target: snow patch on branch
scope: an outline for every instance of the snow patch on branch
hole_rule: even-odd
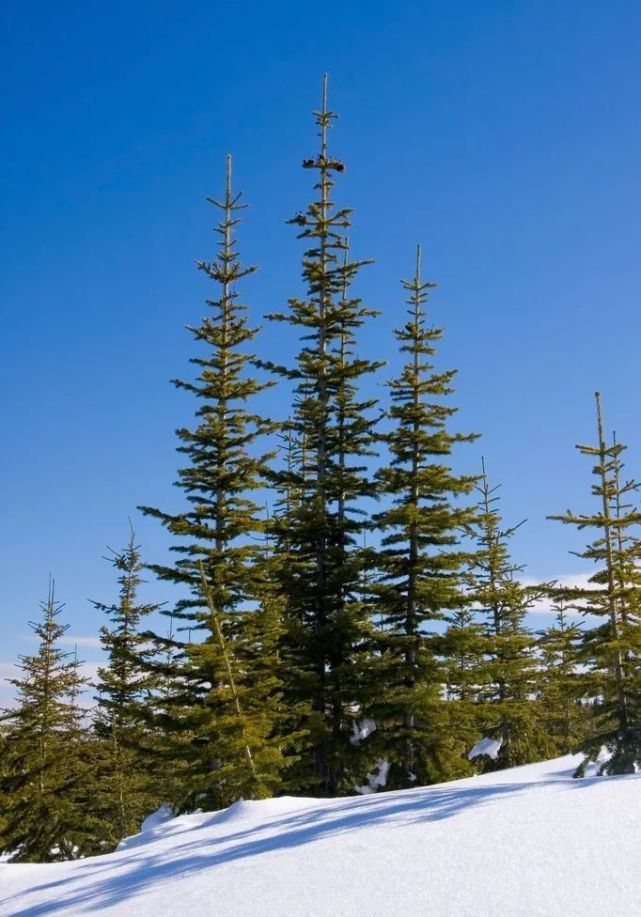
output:
[[[480,756],[485,755],[495,761],[502,745],[502,740],[495,740],[488,738],[483,738],[476,743],[468,754],[468,759],[471,761]]]

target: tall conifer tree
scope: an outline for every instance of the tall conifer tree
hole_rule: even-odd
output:
[[[586,763],[596,761],[603,746],[610,754],[600,767],[600,773],[632,773],[641,768],[641,662],[641,541],[636,533],[641,522],[641,512],[625,503],[629,496],[640,489],[636,481],[622,479],[622,454],[626,447],[614,441],[609,446],[605,438],[600,395],[596,392],[597,445],[578,445],[579,452],[596,460],[592,470],[596,479],[591,492],[597,498],[598,506],[593,512],[582,515],[568,511],[564,514],[549,517],[580,528],[597,530],[597,537],[580,556],[598,565],[598,569],[590,578],[590,588],[565,589],[565,599],[578,605],[583,613],[598,617],[602,623],[584,630],[583,653],[591,674],[589,693],[599,697],[596,735],[582,745],[586,758],[577,773],[581,777]]]
[[[363,379],[380,365],[357,355],[357,332],[373,312],[351,293],[351,286],[364,263],[350,259],[346,233],[350,226],[350,210],[333,205],[334,175],[344,172],[344,164],[329,153],[328,132],[336,115],[327,108],[327,76],[323,77],[322,109],[314,114],[321,138],[318,155],[303,162],[303,167],[318,172],[315,200],[289,222],[301,228],[299,236],[309,244],[303,256],[302,275],[307,288],[306,297],[289,299],[289,312],[269,315],[272,320],[289,323],[301,333],[303,344],[292,367],[263,364],[295,385],[295,404],[290,426],[295,442],[304,449],[303,462],[294,474],[281,475],[281,487],[295,488],[298,498],[278,520],[276,554],[284,548],[292,561],[283,580],[287,612],[283,653],[292,661],[293,677],[289,679],[288,696],[311,711],[299,724],[308,730],[307,750],[291,779],[293,788],[331,795],[343,790],[350,791],[363,774],[359,751],[348,742],[364,698],[369,621],[362,594],[364,501],[374,493],[366,463],[373,444],[375,400],[358,395]]]
[[[449,425],[457,408],[447,404],[456,370],[436,371],[434,364],[435,345],[442,337],[443,329],[428,326],[425,306],[429,292],[435,285],[421,277],[421,249],[417,248],[415,276],[401,285],[408,293],[408,321],[394,333],[407,360],[399,377],[390,383],[392,429],[383,437],[390,451],[390,464],[379,472],[380,494],[391,505],[374,518],[383,535],[379,556],[378,609],[383,615],[382,646],[385,689],[372,711],[378,726],[374,741],[383,744],[379,753],[392,763],[389,787],[423,784],[458,775],[465,766],[463,755],[465,749],[449,717],[451,711],[443,697],[442,686],[447,679],[437,652],[437,623],[467,606],[463,574],[473,555],[461,544],[461,532],[474,521],[474,509],[459,501],[472,491],[475,477],[454,474],[448,458],[457,444],[474,440],[474,435],[450,432]]]
[[[261,550],[255,540],[266,526],[256,496],[267,480],[269,455],[260,453],[261,439],[275,427],[252,409],[250,403],[266,386],[246,372],[253,356],[245,350],[258,333],[248,325],[246,308],[238,300],[237,284],[256,269],[241,266],[234,239],[242,197],[232,191],[231,157],[227,158],[226,190],[222,201],[210,200],[220,211],[218,254],[212,262],[198,261],[198,268],[217,285],[218,295],[207,303],[213,311],[191,332],[206,351],[191,361],[200,369],[196,382],[175,381],[177,386],[193,394],[200,402],[195,430],[179,429],[180,450],[190,461],[179,473],[178,485],[185,491],[189,508],[176,515],[143,506],[143,511],[160,519],[179,542],[171,548],[181,556],[173,566],[152,566],[160,577],[184,586],[189,594],[178,603],[172,615],[189,640],[173,639],[177,653],[172,658],[175,691],[161,718],[170,738],[171,750],[183,763],[185,786],[181,807],[218,808],[241,796],[266,795],[278,785],[282,761],[274,735],[277,721],[278,693],[273,679],[260,681],[254,668],[237,665],[235,690],[243,696],[243,712],[239,715],[229,680],[228,658],[261,653],[275,663],[278,626],[271,608],[268,613],[263,604],[271,599],[262,573]],[[248,776],[245,751],[249,742],[256,768]],[[162,640],[163,654],[168,640]]]

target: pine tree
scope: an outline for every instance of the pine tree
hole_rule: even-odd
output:
[[[155,676],[140,663],[149,640],[141,631],[141,624],[147,616],[158,610],[159,605],[139,603],[137,594],[142,581],[143,566],[132,528],[128,546],[121,552],[112,552],[111,560],[118,573],[119,601],[111,606],[95,601],[94,606],[108,616],[110,624],[100,627],[101,645],[107,656],[107,664],[99,668],[97,685],[98,701],[95,731],[100,740],[96,753],[96,797],[94,802],[104,821],[105,838],[111,848],[123,838],[137,832],[144,817],[162,801],[162,773],[153,757],[149,733],[145,725],[145,705],[151,702],[157,683]]]
[[[314,114],[320,137],[319,154],[303,162],[303,167],[318,172],[315,201],[291,220],[309,246],[303,256],[302,273],[307,289],[305,298],[290,298],[288,312],[269,315],[273,321],[286,322],[301,333],[302,346],[291,368],[268,362],[262,364],[294,384],[294,410],[289,426],[295,442],[304,450],[303,462],[295,472],[284,471],[279,486],[292,495],[287,512],[276,519],[274,556],[291,560],[287,568],[280,562],[287,626],[282,645],[283,658],[291,661],[292,670],[285,686],[287,701],[310,711],[308,716],[301,714],[298,727],[309,732],[304,752],[289,782],[295,790],[330,795],[351,790],[366,766],[358,749],[350,743],[354,723],[363,707],[368,650],[369,621],[361,590],[365,556],[361,546],[365,527],[364,501],[375,492],[366,466],[373,447],[375,399],[359,396],[360,384],[381,365],[357,356],[357,335],[367,318],[375,314],[351,294],[351,286],[365,262],[350,259],[346,233],[350,226],[350,209],[335,207],[332,198],[335,175],[344,172],[344,164],[329,153],[328,132],[336,115],[327,108],[327,76],[323,77],[322,109]]]
[[[232,190],[231,156],[228,160],[224,200],[210,200],[223,214],[216,228],[219,250],[213,262],[198,261],[198,266],[218,287],[218,297],[207,302],[213,311],[191,333],[206,348],[203,356],[191,358],[200,371],[196,382],[175,381],[176,385],[199,398],[196,430],[179,429],[180,450],[190,461],[179,473],[178,484],[186,494],[188,508],[180,514],[170,514],[145,506],[142,511],[158,518],[179,541],[171,548],[181,556],[173,566],[152,565],[159,577],[183,586],[189,591],[171,613],[189,639],[183,640],[179,631],[172,640],[174,652],[170,669],[164,675],[173,679],[175,691],[161,718],[171,748],[166,752],[182,762],[185,784],[180,806],[212,808],[230,803],[240,795],[263,795],[276,789],[282,762],[275,743],[279,697],[272,679],[261,683],[254,672],[239,663],[236,687],[243,694],[244,712],[240,717],[236,710],[224,655],[240,658],[250,652],[273,656],[277,632],[259,632],[259,624],[275,626],[272,615],[259,612],[265,594],[259,548],[253,539],[260,537],[266,524],[256,497],[268,478],[270,454],[258,454],[260,440],[276,426],[250,410],[249,403],[267,386],[246,373],[253,356],[245,350],[258,333],[249,327],[246,308],[238,301],[237,284],[256,269],[242,266],[236,249],[235,234],[238,213],[245,206]],[[245,748],[249,742],[256,765],[256,780],[246,781]],[[159,639],[156,644],[164,651],[168,641]]]
[[[390,383],[392,429],[383,438],[390,451],[390,464],[378,473],[381,497],[391,505],[374,518],[383,534],[379,557],[380,577],[376,589],[383,627],[380,637],[385,684],[379,703],[371,708],[377,725],[376,742],[381,746],[379,754],[391,762],[389,787],[423,784],[460,775],[465,769],[465,744],[450,717],[452,710],[443,696],[442,686],[447,677],[438,652],[440,622],[461,612],[468,604],[463,573],[473,556],[461,543],[461,531],[472,523],[474,510],[459,501],[473,489],[475,477],[455,475],[447,459],[458,444],[472,441],[476,436],[450,432],[448,426],[457,408],[447,404],[456,370],[436,371],[432,360],[444,330],[428,326],[425,305],[434,283],[421,279],[421,249],[417,247],[415,276],[401,285],[408,293],[408,321],[394,333],[402,353],[408,356],[400,376]]]
[[[605,439],[600,394],[596,392],[597,446],[578,445],[579,452],[596,460],[593,470],[596,479],[591,492],[597,498],[599,506],[594,512],[582,515],[569,512],[549,517],[584,529],[595,529],[599,535],[579,556],[598,564],[598,569],[590,578],[590,588],[564,590],[565,599],[579,607],[584,614],[598,617],[602,623],[585,630],[582,651],[590,671],[589,692],[598,698],[596,735],[582,744],[586,758],[576,774],[582,777],[586,763],[597,760],[603,747],[610,756],[600,767],[600,774],[633,773],[641,767],[641,587],[641,542],[634,531],[641,522],[641,512],[626,504],[627,496],[640,490],[635,480],[622,480],[624,445],[614,442],[609,446]]]
[[[523,586],[517,576],[523,569],[511,561],[508,541],[520,525],[504,528],[497,507],[496,487],[490,487],[483,460],[481,481],[477,488],[480,495],[478,519],[476,527],[479,550],[473,590],[475,601],[485,619],[488,638],[486,671],[480,714],[483,734],[502,743],[497,759],[493,763],[485,762],[487,769],[511,767],[550,757],[555,747],[544,731],[536,698],[539,685],[539,667],[535,651],[535,639],[525,622],[526,616],[537,599],[546,594],[547,584],[539,588]]]
[[[5,820],[3,844],[11,852],[13,862],[48,862],[71,859],[92,851],[87,842],[91,829],[80,806],[82,783],[87,776],[83,761],[83,744],[84,730],[76,697],[83,684],[76,655],[61,650],[59,644],[68,627],[58,622],[63,606],[55,601],[54,584],[51,580],[47,601],[41,603],[42,621],[29,624],[40,642],[36,655],[21,657],[22,676],[10,680],[18,692],[16,708],[5,712],[3,769],[0,790],[5,800],[4,815]]]

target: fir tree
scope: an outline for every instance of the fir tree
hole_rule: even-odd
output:
[[[493,769],[511,767],[546,758],[554,754],[554,747],[541,725],[540,712],[535,699],[539,684],[539,667],[535,651],[535,639],[525,623],[526,616],[537,599],[546,594],[547,586],[536,588],[523,586],[517,576],[523,569],[511,561],[508,541],[520,525],[504,528],[497,507],[496,487],[490,487],[483,460],[481,481],[477,488],[480,495],[478,518],[476,529],[479,548],[478,562],[474,572],[473,595],[485,620],[488,639],[486,654],[486,669],[480,714],[483,734],[502,743],[497,759],[487,766]]]
[[[561,754],[573,753],[582,741],[589,737],[592,730],[590,704],[581,703],[581,697],[586,694],[585,681],[581,669],[581,651],[582,631],[580,625],[569,620],[564,603],[561,598],[552,605],[555,615],[555,623],[539,634],[538,647],[541,657],[540,661],[541,669],[539,696],[539,703],[543,725],[547,734],[554,739]]]
[[[584,614],[598,617],[602,623],[585,630],[582,651],[590,672],[590,694],[598,698],[596,735],[581,745],[586,757],[576,774],[582,777],[586,763],[596,760],[603,747],[610,755],[600,767],[600,774],[633,773],[641,767],[641,592],[641,543],[635,532],[641,521],[641,512],[624,503],[629,495],[637,492],[640,486],[633,480],[621,480],[623,446],[615,441],[609,446],[605,439],[600,397],[596,392],[597,446],[578,445],[579,452],[596,460],[592,470],[596,479],[591,492],[598,500],[598,509],[582,516],[568,510],[565,514],[549,517],[584,529],[595,529],[599,535],[579,556],[598,564],[598,569],[590,578],[590,588],[564,590],[565,599],[577,605]]]
[[[272,743],[277,721],[278,698],[273,681],[260,682],[251,668],[238,668],[237,688],[246,697],[242,717],[236,712],[224,656],[250,653],[249,642],[255,641],[254,653],[272,654],[278,631],[258,633],[259,624],[275,628],[273,616],[258,611],[265,596],[259,546],[251,539],[260,537],[265,525],[256,496],[267,480],[270,454],[258,454],[259,441],[276,426],[249,409],[249,403],[267,386],[246,373],[253,356],[245,350],[258,333],[248,326],[246,307],[238,301],[237,284],[256,269],[242,266],[236,249],[235,234],[239,211],[245,206],[232,190],[231,157],[228,157],[224,200],[210,200],[223,214],[216,228],[219,250],[213,262],[198,261],[198,266],[218,287],[218,297],[207,302],[213,311],[191,333],[206,348],[203,356],[191,358],[200,371],[196,381],[174,383],[200,400],[196,430],[179,429],[180,450],[190,461],[179,473],[178,485],[184,490],[189,506],[183,513],[170,514],[144,506],[143,511],[158,518],[179,541],[171,548],[181,556],[173,566],[151,566],[161,578],[181,585],[189,591],[171,613],[189,639],[172,638],[174,652],[168,677],[173,677],[175,691],[161,719],[168,736],[170,751],[184,766],[185,787],[180,805],[211,808],[231,803],[239,795],[263,795],[276,787],[282,762]],[[244,782],[246,745],[249,740],[255,760],[265,765],[254,787]],[[248,732],[247,718],[260,710],[260,720]],[[167,641],[162,639],[156,645],[166,649]]]
[[[479,730],[483,730],[483,708],[482,704],[488,676],[487,658],[488,648],[488,633],[484,622],[478,620],[478,615],[474,609],[466,607],[460,609],[449,615],[446,629],[442,636],[435,635],[433,643],[442,665],[444,690],[447,701],[448,720],[454,724],[453,729],[460,742],[468,752],[478,739]]]
[[[82,745],[84,732],[76,696],[83,684],[76,655],[61,650],[59,644],[68,627],[57,621],[63,606],[56,602],[52,580],[47,600],[41,604],[42,621],[29,624],[40,642],[36,655],[21,657],[22,676],[9,680],[18,691],[16,708],[5,712],[4,745],[1,790],[5,803],[4,848],[11,852],[13,862],[48,862],[71,859],[93,850],[87,838],[91,835],[90,814],[83,812],[80,805],[83,782],[87,776]]]
[[[444,331],[428,326],[425,305],[434,283],[422,280],[420,245],[413,279],[401,283],[408,294],[409,320],[395,333],[401,352],[408,357],[400,376],[390,383],[392,429],[383,438],[390,451],[390,464],[378,473],[381,497],[391,504],[374,518],[383,534],[379,555],[378,610],[383,616],[383,629],[380,638],[385,684],[380,703],[372,708],[381,755],[392,763],[389,786],[409,786],[415,781],[422,784],[459,775],[466,766],[462,755],[466,748],[453,723],[441,688],[447,677],[438,654],[439,622],[462,611],[468,603],[463,575],[473,556],[461,545],[461,533],[474,519],[474,510],[459,501],[471,491],[476,478],[454,474],[447,459],[457,444],[473,440],[475,436],[450,432],[449,424],[457,408],[447,404],[456,370],[436,371],[433,361],[436,345]]]
[[[118,572],[119,598],[117,603],[109,605],[94,601],[94,606],[108,616],[110,624],[100,627],[101,645],[107,656],[107,664],[98,669],[98,703],[95,730],[100,740],[96,762],[97,790],[95,804],[104,819],[105,835],[109,846],[114,847],[121,838],[137,833],[144,817],[161,802],[162,774],[152,754],[148,730],[145,726],[145,705],[151,702],[158,681],[141,663],[149,640],[140,630],[143,619],[159,609],[158,605],[139,603],[137,595],[142,579],[143,566],[132,528],[128,546],[122,552],[112,552],[111,562]]]
[[[289,221],[300,228],[299,237],[309,243],[303,257],[302,274],[307,288],[306,297],[289,299],[289,312],[270,315],[271,320],[288,323],[300,332],[303,344],[291,368],[267,362],[262,364],[294,383],[294,410],[289,426],[295,441],[305,452],[297,472],[284,471],[279,486],[292,496],[286,513],[276,518],[275,557],[290,560],[288,567],[280,563],[286,612],[286,630],[282,644],[283,659],[291,661],[292,670],[286,686],[286,700],[310,711],[297,724],[309,733],[305,751],[289,783],[296,790],[332,795],[344,789],[351,791],[366,765],[350,741],[354,722],[363,708],[367,665],[368,615],[361,591],[365,555],[362,549],[364,500],[374,494],[367,466],[368,456],[372,454],[375,400],[358,395],[363,379],[381,365],[357,356],[357,334],[367,318],[374,314],[350,290],[363,263],[349,258],[347,234],[351,210],[333,205],[334,175],[344,172],[344,164],[329,152],[328,132],[336,115],[327,108],[327,76],[323,79],[322,109],[314,114],[321,138],[318,155],[303,162],[303,167],[318,172],[315,201]]]

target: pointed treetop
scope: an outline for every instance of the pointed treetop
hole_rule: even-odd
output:
[[[599,446],[600,448],[604,448],[605,444],[603,428],[603,418],[601,402],[601,393],[597,390],[595,394],[597,418],[597,422]]]
[[[231,153],[228,153],[226,159],[226,200],[229,202],[232,198],[232,157]]]
[[[315,120],[320,129],[319,135],[321,142],[321,148],[316,157],[303,160],[303,168],[319,168],[326,175],[331,170],[343,172],[345,168],[344,163],[337,159],[329,157],[328,152],[327,132],[333,120],[337,118],[337,114],[329,110],[327,101],[328,95],[328,76],[326,72],[323,76],[321,99],[321,109],[314,112]]]
[[[319,117],[319,124],[321,128],[321,155],[326,158],[327,148],[327,130],[330,125],[330,120],[331,116],[327,107],[328,85],[328,74],[324,72],[322,83],[322,108]]]

